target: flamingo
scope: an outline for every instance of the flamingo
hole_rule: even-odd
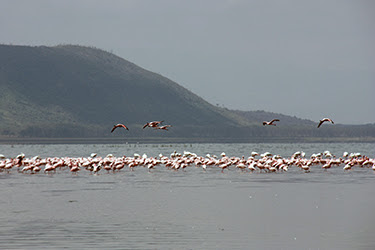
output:
[[[240,163],[236,165],[236,168],[238,168],[242,170],[246,169],[247,167],[244,163]]]
[[[114,125],[114,126],[111,131],[111,134],[116,128],[121,127],[125,128],[126,130],[130,130],[123,124],[118,124]]]
[[[38,172],[42,170],[41,169],[39,166],[33,166],[35,167],[31,170],[34,172]]]
[[[21,171],[22,173],[28,171],[32,172],[34,167],[36,167],[34,165],[31,165],[23,167],[23,169]]]
[[[308,170],[310,170],[310,166],[308,164],[304,165],[306,164],[302,164],[301,167],[306,173],[311,171]]]
[[[230,164],[231,163],[224,163],[220,165],[219,164],[219,168],[221,168],[221,171],[223,174],[224,170],[224,169],[228,168]]]
[[[45,165],[44,172],[44,173],[52,171],[55,171],[57,169],[53,168],[53,165],[49,162]]]
[[[101,165],[99,164],[100,165],[94,164],[93,166],[93,170],[91,170],[95,173],[99,172],[101,169]]]
[[[263,125],[271,125],[276,126],[276,124],[274,124],[274,122],[279,121],[281,120],[278,119],[274,119],[270,121],[263,121]]]
[[[168,130],[168,128],[173,126],[169,125],[165,125],[163,126],[158,126],[154,128],[156,129],[160,129],[169,131]]]
[[[154,127],[155,128],[156,127],[164,121],[153,121],[151,122],[147,122],[143,127],[143,129],[147,127]]]
[[[254,157],[259,156],[259,153],[258,153],[254,151],[252,153],[251,151],[251,156]]]
[[[323,165],[322,167],[323,169],[327,169],[331,167],[332,162],[330,160],[329,162]]]
[[[3,168],[7,170],[8,172],[11,168],[12,170],[13,164],[13,162],[11,161],[9,162],[7,162],[5,166]]]
[[[352,168],[352,164],[349,163],[347,164],[342,168],[345,170],[350,170]]]
[[[318,125],[317,128],[318,128],[325,122],[331,122],[333,124],[335,123],[329,118],[324,118],[320,120]]]
[[[70,170],[70,172],[74,173],[78,173],[76,172],[80,171],[80,169],[78,165],[74,165]]]
[[[251,171],[255,171],[256,170],[255,165],[255,164],[253,161],[248,167],[249,170]]]

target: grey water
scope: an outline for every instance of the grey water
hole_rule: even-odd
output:
[[[24,174],[16,172],[0,172],[0,249],[7,249],[292,249],[375,249],[375,172],[370,168],[354,168],[350,171],[343,171],[342,166],[324,170],[320,168],[312,169],[308,174],[293,167],[287,172],[268,173],[248,172],[233,168],[223,171],[211,168],[206,171],[195,167],[189,167],[175,172],[159,166],[151,171],[138,166],[133,172],[125,168],[116,173],[101,171],[97,175],[83,170],[75,174],[65,171],[59,171],[54,174]],[[224,152],[229,156],[249,156],[253,150],[259,153],[270,152],[287,158],[297,151],[304,151],[307,156],[327,150],[339,157],[345,152],[358,152],[371,158],[375,158],[375,143],[281,144],[260,144],[122,144],[78,145],[72,144],[50,145],[0,145],[0,153],[9,158],[23,153],[28,157],[38,156],[45,157],[86,157],[93,153],[103,156],[110,154],[117,156],[131,156],[135,153],[149,156],[168,155],[175,151],[182,153],[188,151],[203,156],[207,154],[219,155]]]

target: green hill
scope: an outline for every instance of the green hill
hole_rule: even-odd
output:
[[[51,47],[41,46],[40,47],[0,45],[0,137],[13,138],[37,137],[52,138],[68,137],[73,138],[83,137],[87,138],[116,137],[120,134],[130,138],[167,137],[172,138],[214,138],[229,141],[241,141],[256,138],[279,138],[304,137],[351,136],[350,128],[316,130],[314,122],[284,115],[261,111],[234,111],[212,105],[176,83],[158,74],[146,70],[111,53],[96,48],[68,45]],[[143,124],[152,120],[164,120],[166,124],[174,125],[168,132],[150,129],[142,129]],[[276,117],[283,121],[276,129],[263,127],[260,122]],[[375,136],[374,124],[368,127],[359,127],[359,136]],[[116,130],[112,135],[110,131],[115,123],[124,123],[129,127],[129,131]]]

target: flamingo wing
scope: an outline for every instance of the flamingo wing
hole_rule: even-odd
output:
[[[120,125],[127,130],[129,130],[128,127],[127,127],[123,124]]]
[[[113,129],[112,127],[111,134],[117,127],[118,126],[114,125]]]

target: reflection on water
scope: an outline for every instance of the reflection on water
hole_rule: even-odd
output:
[[[315,169],[308,174],[293,167],[286,173],[251,173],[232,168],[222,173],[217,169],[202,170],[193,166],[183,171],[170,171],[159,167],[150,172],[146,168],[124,169],[115,174],[103,172],[94,175],[85,170],[75,175],[66,170],[53,174],[38,174],[0,173],[0,203],[2,210],[0,214],[0,246],[4,249],[57,249],[61,248],[84,249],[374,249],[375,243],[373,235],[375,224],[373,213],[375,205],[375,173],[369,168],[356,168],[348,172],[341,168]],[[226,153],[231,156],[248,156],[251,151],[269,152],[287,157],[302,149],[307,155],[328,150],[340,156],[344,151],[362,153],[374,158],[375,144],[185,144],[172,145],[31,145],[0,145],[0,154],[12,157],[22,152],[29,156],[89,156],[93,151],[103,156],[109,153],[119,156],[145,153],[152,157],[162,153],[167,155],[176,150],[180,152],[187,150],[201,155]]]

